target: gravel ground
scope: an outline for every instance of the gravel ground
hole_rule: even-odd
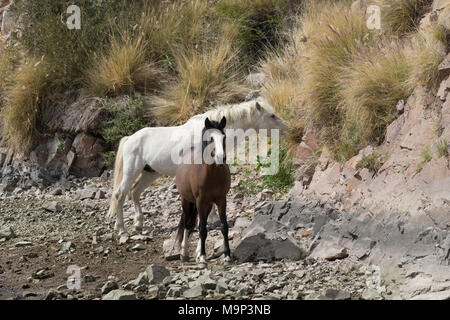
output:
[[[13,235],[0,239],[0,299],[99,299],[103,298],[120,299],[279,299],[360,299],[367,291],[366,281],[370,274],[365,265],[350,258],[333,261],[317,261],[311,258],[299,261],[287,261],[223,264],[222,258],[214,254],[215,244],[223,241],[219,229],[210,228],[207,243],[208,267],[200,270],[192,257],[190,262],[164,260],[163,242],[171,237],[176,229],[180,213],[179,198],[171,178],[161,179],[142,195],[142,207],[145,214],[144,230],[142,234],[132,236],[122,245],[112,227],[105,219],[110,197],[110,181],[106,179],[77,179],[73,178],[61,185],[55,185],[43,191],[33,188],[26,191],[17,190],[9,194],[0,196],[0,226],[7,234],[12,228]],[[254,207],[262,202],[265,195],[244,196],[238,192],[241,179],[245,177],[239,173],[233,176],[233,190],[229,193],[228,218],[231,228],[238,217],[251,217]],[[67,289],[68,266],[80,268],[80,289]],[[125,209],[126,226],[131,230],[130,214],[134,212],[131,202],[127,202]],[[164,277],[154,275],[156,266],[164,267]],[[191,248],[193,257],[197,237],[196,233],[192,238]],[[232,251],[238,242],[233,242],[233,229],[230,230]]]

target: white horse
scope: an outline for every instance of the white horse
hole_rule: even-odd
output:
[[[135,206],[134,226],[135,232],[141,232],[143,227],[143,216],[140,204],[140,194],[153,182],[160,176],[175,176],[177,165],[173,160],[173,154],[175,149],[190,147],[194,136],[200,134],[203,128],[206,117],[212,120],[219,121],[224,115],[227,119],[227,128],[244,130],[277,129],[284,131],[287,127],[287,122],[275,115],[273,107],[262,96],[256,99],[239,104],[222,106],[200,115],[194,116],[183,125],[172,127],[151,127],[142,129],[131,135],[121,139],[116,157],[114,171],[113,190],[108,216],[110,220],[117,214],[115,228],[121,235],[126,233],[123,217],[123,205],[128,193]]]

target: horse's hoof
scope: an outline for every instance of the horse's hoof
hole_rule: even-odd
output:
[[[207,263],[205,262],[198,262],[198,264],[197,264],[200,269],[206,269],[207,267]]]
[[[205,264],[205,265],[207,264],[206,259],[207,258],[203,255],[201,256],[196,259],[198,264],[201,265],[201,264]]]
[[[228,256],[224,258],[224,265],[229,265],[233,262],[232,261],[231,257]]]

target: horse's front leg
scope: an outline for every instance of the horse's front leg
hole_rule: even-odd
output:
[[[206,249],[207,227],[207,221],[208,215],[211,209],[211,206],[206,207],[202,204],[198,202],[197,201],[197,206],[199,217],[199,243],[200,249],[198,253],[197,251],[197,262],[202,265],[206,265]]]
[[[221,223],[221,230],[224,240],[224,262],[227,264],[231,262],[231,250],[230,252],[228,233],[229,229],[226,217],[226,198],[225,198],[217,204]]]

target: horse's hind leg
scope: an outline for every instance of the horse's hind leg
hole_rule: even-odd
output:
[[[136,178],[139,174],[143,167],[139,167],[134,164],[129,164],[124,160],[124,168],[123,177],[120,185],[118,191],[112,196],[115,196],[118,202],[117,217],[115,228],[119,231],[119,235],[125,234],[126,232],[124,225],[123,212],[123,205],[127,195],[134,182]]]
[[[143,215],[140,203],[140,196],[143,191],[160,176],[157,172],[149,172],[143,171],[136,182],[131,191],[131,198],[133,202],[135,207],[134,226],[134,231],[138,232],[138,233],[142,232],[143,226]]]
[[[197,214],[196,209],[194,204],[190,202],[183,198],[182,199],[182,205],[183,213],[180,221],[178,233],[183,232],[183,239],[181,245],[181,260],[188,261],[189,257],[188,248],[190,235],[195,227],[196,216]],[[182,232],[181,228],[185,228]]]

